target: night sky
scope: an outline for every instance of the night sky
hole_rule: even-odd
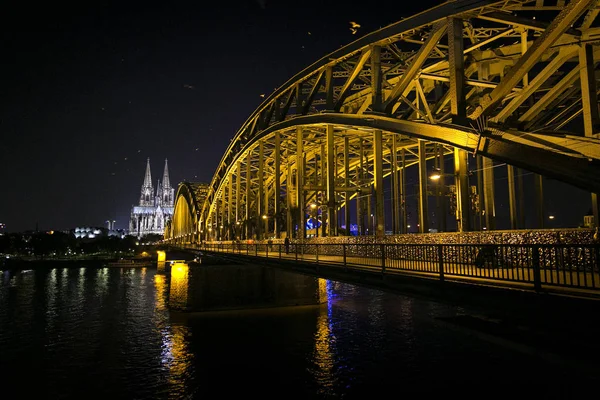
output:
[[[116,228],[127,228],[131,206],[138,202],[146,161],[150,156],[154,186],[161,176],[165,158],[169,160],[171,182],[175,186],[182,180],[209,182],[227,146],[239,127],[262,101],[261,94],[267,95],[300,70],[332,51],[370,32],[439,3],[435,1],[370,0],[359,7],[343,0],[317,1],[241,1],[133,3],[84,2],[73,8],[72,3],[43,5],[3,5],[1,35],[2,58],[0,124],[0,176],[1,180],[0,221],[6,224],[6,231],[43,230],[60,230],[83,226],[104,226],[107,219],[116,220]],[[351,33],[349,21],[362,24],[355,35]],[[589,201],[589,195],[575,190],[575,198]],[[580,219],[584,212],[578,209],[572,214]]]

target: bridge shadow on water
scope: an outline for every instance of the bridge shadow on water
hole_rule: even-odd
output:
[[[197,361],[194,368],[198,393],[217,391],[228,396],[258,393],[264,398],[379,398],[392,393],[410,395],[439,394],[497,398],[517,395],[537,395],[549,398],[565,398],[583,394],[599,382],[600,370],[596,364],[600,351],[597,339],[600,329],[600,317],[596,314],[598,301],[534,295],[512,291],[435,291],[408,285],[403,289],[389,290],[367,284],[358,286],[330,279],[319,278],[319,274],[284,271],[279,267],[245,263],[214,255],[188,253],[185,279],[176,272],[177,265],[166,266],[165,272],[169,279],[169,296],[170,318],[174,326],[182,326],[194,334],[187,338],[188,350],[205,361]],[[282,296],[277,290],[288,291],[302,286],[306,297]]]

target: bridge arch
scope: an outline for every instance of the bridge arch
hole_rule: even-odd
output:
[[[406,170],[413,165],[418,170],[419,226],[427,232],[428,171],[450,168],[452,194],[444,193],[443,199],[452,201],[458,229],[467,230],[474,197],[486,210],[487,227],[493,229],[494,199],[493,168],[506,162],[511,186],[511,224],[518,225],[513,214],[516,200],[514,166],[563,181],[594,193],[600,191],[597,86],[595,70],[600,50],[593,38],[600,34],[595,22],[598,10],[592,0],[573,0],[565,7],[533,1],[452,0],[379,30],[329,54],[295,75],[265,99],[238,130],[217,168],[200,213],[199,224],[208,239],[262,238],[284,234],[305,237],[304,220],[312,211],[305,206],[313,204],[327,234],[337,234],[341,212],[347,232],[351,212],[356,214],[358,229],[383,234],[385,208],[383,204],[384,179],[389,180],[393,232],[402,233],[406,226]],[[484,188],[473,195],[468,171],[480,170]],[[468,167],[475,159],[477,168]]]
[[[200,215],[203,203],[205,199],[209,184],[202,183],[183,182],[179,184],[175,199],[175,205],[172,219],[165,229],[165,239],[174,242],[184,243],[189,242],[196,242],[198,239]]]

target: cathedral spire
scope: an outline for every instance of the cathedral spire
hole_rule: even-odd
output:
[[[152,184],[151,172],[150,165],[150,161],[148,157],[147,164],[144,181],[141,190],[140,202],[140,206],[154,206],[154,190]]]
[[[171,187],[169,178],[168,163],[167,159],[165,159],[165,164],[164,168],[163,179],[162,184],[163,188],[167,188],[170,189]]]
[[[167,159],[165,159],[165,163],[163,176],[161,192],[162,204],[165,207],[173,207],[174,203],[174,188],[171,187],[170,182],[169,176],[168,163]]]
[[[147,163],[143,187],[152,187],[151,171],[150,166],[150,160],[151,159],[147,158]]]

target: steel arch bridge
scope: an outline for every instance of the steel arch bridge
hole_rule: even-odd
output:
[[[264,100],[237,131],[218,166],[201,205],[196,232],[201,240],[278,237],[306,237],[305,215],[321,218],[323,235],[337,235],[353,221],[362,229],[384,235],[384,178],[391,186],[391,217],[393,233],[403,233],[407,227],[404,207],[406,172],[410,166],[419,171],[418,210],[420,230],[427,232],[428,201],[433,185],[428,189],[428,171],[433,165],[441,177],[442,187],[449,182],[458,231],[472,229],[468,155],[476,156],[484,190],[480,194],[486,211],[487,227],[494,228],[494,161],[507,164],[512,228],[518,228],[515,168],[523,168],[591,192],[595,218],[598,222],[596,195],[600,190],[600,151],[597,73],[600,30],[595,24],[600,2],[589,0],[451,0],[367,35],[326,56],[296,74]],[[444,167],[453,158],[453,168]]]

